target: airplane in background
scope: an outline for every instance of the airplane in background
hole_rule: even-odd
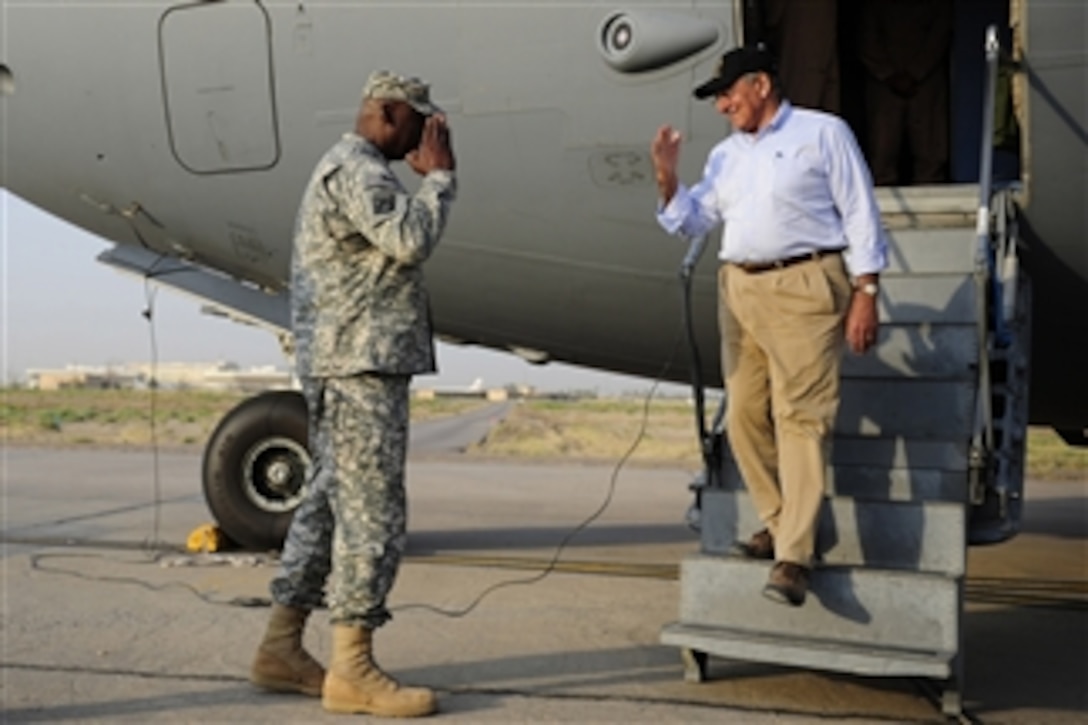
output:
[[[0,151],[3,186],[23,199],[115,244],[99,260],[184,292],[277,334],[290,357],[287,278],[294,213],[314,162],[353,123],[363,80],[372,69],[388,68],[426,78],[449,119],[458,160],[459,194],[445,238],[427,267],[436,331],[444,341],[513,352],[534,363],[560,362],[686,383],[696,371],[708,385],[719,386],[714,259],[701,259],[691,280],[694,338],[705,354],[697,371],[683,350],[668,364],[681,326],[677,274],[685,247],[665,237],[653,220],[656,195],[648,144],[659,124],[670,123],[685,134],[681,178],[697,179],[707,152],[729,129],[710,104],[692,99],[691,88],[711,74],[721,53],[743,41],[754,0],[690,0],[653,3],[353,3],[139,0],[75,3],[3,1],[4,32],[0,37]],[[984,29],[996,21],[1019,65],[1015,78],[1021,139],[1007,188],[1014,195],[1020,266],[1033,281],[1028,423],[1053,426],[1071,443],[1084,445],[1088,414],[1088,234],[1085,5],[1057,0],[956,0],[956,40],[950,57],[953,139],[952,177],[946,186],[880,188],[882,210],[907,228],[985,226],[980,118],[985,84]],[[253,547],[278,547],[304,486],[307,463],[305,407],[295,392],[271,392],[246,401],[225,417],[205,449],[204,489],[219,524],[233,539]],[[840,0],[844,19],[865,0]],[[856,91],[844,73],[844,96]]]
[[[451,385],[434,387],[431,389],[438,394],[455,396],[460,395],[483,395],[486,391],[483,378],[476,377],[471,384],[463,386]]]

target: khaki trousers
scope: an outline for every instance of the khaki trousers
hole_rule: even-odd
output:
[[[844,346],[844,318],[853,291],[841,256],[836,254],[770,271],[750,273],[728,263],[719,272],[723,373],[728,394],[726,428],[729,443],[759,516],[775,539],[775,559],[811,567],[818,519],[824,493],[832,427],[838,406],[840,362]]]

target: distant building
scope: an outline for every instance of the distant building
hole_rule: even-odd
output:
[[[531,386],[519,385],[509,385],[502,387],[488,388],[484,387],[482,379],[478,379],[468,386],[441,386],[421,387],[414,389],[414,396],[420,400],[433,400],[439,398],[479,398],[495,402],[500,402],[515,398],[525,398],[532,397],[535,391]]]
[[[148,383],[139,373],[118,369],[114,367],[99,367],[79,365],[69,365],[61,369],[31,369],[27,370],[28,387],[43,390],[56,390],[70,388],[113,389],[143,387]]]
[[[273,366],[260,366],[252,368],[217,371],[209,371],[204,378],[205,386],[212,389],[237,390],[247,392],[256,392],[273,389],[291,389],[295,385],[290,373],[277,369]]]
[[[199,363],[164,362],[153,365],[149,363],[129,363],[105,366],[70,365],[60,369],[31,369],[27,371],[28,387],[43,390],[55,390],[68,388],[123,389],[147,388],[154,382],[159,389],[189,389],[255,392],[271,389],[289,389],[294,387],[294,379],[290,372],[278,370],[272,366],[242,368],[233,362]]]

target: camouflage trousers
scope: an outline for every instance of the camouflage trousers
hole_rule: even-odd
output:
[[[408,399],[409,375],[367,375],[338,378],[305,378],[302,384],[310,415],[310,449],[313,465],[305,498],[296,510],[281,555],[281,569],[270,585],[272,597],[279,604],[305,609],[321,607],[326,579],[331,622],[377,628],[392,618],[384,603],[395,578],[406,543],[406,498],[404,480],[409,418]]]

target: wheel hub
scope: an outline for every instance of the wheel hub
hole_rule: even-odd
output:
[[[294,510],[304,497],[311,464],[309,454],[303,446],[288,438],[275,437],[260,441],[247,452],[243,462],[243,490],[252,503],[262,510],[277,513]]]

